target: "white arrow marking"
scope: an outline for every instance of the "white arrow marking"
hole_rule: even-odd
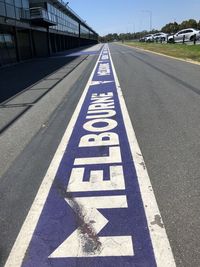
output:
[[[109,221],[96,209],[119,208],[127,208],[127,201],[126,196],[108,196],[104,197],[100,196],[101,197],[94,197],[72,198],[65,199],[66,201],[76,213],[77,219],[80,226],[48,257],[51,258],[55,258],[78,257],[89,257],[112,256],[133,256],[134,254],[132,240],[132,236],[107,236],[101,237],[97,235],[105,226]]]

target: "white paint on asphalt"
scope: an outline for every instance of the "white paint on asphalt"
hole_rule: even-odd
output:
[[[124,122],[128,139],[136,170],[150,234],[157,264],[158,267],[174,267],[175,264],[170,245],[166,233],[165,228],[157,224],[155,219],[159,217],[161,221],[160,213],[157,205],[150,181],[140,149],[133,128],[125,103],[115,69],[111,57],[111,62]],[[6,267],[20,266],[22,263],[46,200],[53,182],[60,163],[70,138],[92,80],[95,71],[99,60],[98,58],[96,64],[68,126],[54,157],[46,174],[30,210],[10,254],[5,266]],[[99,233],[104,226],[109,222],[97,209],[100,208],[120,208],[127,207],[127,201],[126,196],[112,196],[104,197],[92,197],[65,199],[70,206],[74,206],[74,201],[78,203],[78,206],[82,206],[85,214],[85,218],[89,225],[95,219],[97,223],[93,226],[96,233]],[[134,256],[133,243],[131,236],[109,236],[107,237],[99,237],[99,241],[104,245],[102,251],[97,251],[95,256]],[[93,257],[93,254],[84,253],[80,248],[81,238],[78,228],[50,255],[51,258],[64,257]],[[117,146],[109,147],[109,156],[88,158],[77,158],[73,165],[82,165],[91,164],[102,164],[112,162],[121,163],[121,158],[120,147],[116,145]],[[113,130],[117,125],[117,121],[110,119],[102,119],[107,125],[103,127],[103,132]],[[84,128],[91,132],[97,132],[98,128],[93,125],[101,121],[94,119],[84,124]],[[101,64],[99,72],[99,76],[107,75],[110,71],[109,65]],[[110,102],[103,105],[100,109],[108,109],[113,107],[113,103]],[[124,188],[124,181],[118,179],[118,183],[119,188]],[[98,184],[95,173],[90,173],[94,182]],[[118,165],[117,171],[121,179],[123,172]],[[73,172],[70,178],[71,184],[77,188],[77,184],[73,185],[74,181]],[[102,127],[99,127],[99,132],[102,133]],[[82,173],[83,171],[80,167],[78,172]],[[112,179],[112,171],[110,168],[110,175]],[[92,107],[97,109],[97,106]]]
[[[124,256],[133,256],[134,254],[132,244],[132,236],[107,236],[103,237],[99,236],[95,241],[90,237],[91,241],[96,248],[96,249],[87,248],[88,238],[88,233],[81,231],[81,227],[79,227],[48,257],[51,258],[79,257],[93,257]],[[95,235],[99,233],[106,225],[108,221],[97,209],[128,208],[126,196],[97,196],[95,197],[85,197],[70,199],[66,199],[67,202],[72,208],[74,211],[74,202],[78,207],[82,207],[81,212],[84,213],[84,222],[87,226]],[[98,244],[101,244],[100,248],[98,250]],[[79,213],[79,210],[75,211]],[[97,223],[92,223],[95,221]]]
[[[103,178],[104,178],[104,174],[103,170],[94,170],[90,171],[89,177],[89,181],[83,181],[84,176],[85,168],[73,168],[71,174],[67,189],[68,192],[81,192],[94,191],[125,190],[125,186],[123,170],[122,166],[118,166],[111,166],[109,167],[110,179],[105,181]]]
[[[115,81],[93,81],[92,80],[91,85],[95,85],[108,84],[113,82]]]

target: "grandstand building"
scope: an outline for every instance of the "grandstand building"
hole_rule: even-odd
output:
[[[54,53],[81,46],[86,45],[94,44],[98,42],[98,34],[68,6],[68,2],[66,3],[61,0],[0,0],[0,66],[25,60],[36,57],[41,57],[48,56]]]

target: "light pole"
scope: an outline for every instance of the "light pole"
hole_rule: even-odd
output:
[[[135,23],[133,21],[133,33],[135,33]]]
[[[142,10],[142,12],[145,12],[149,14],[149,16],[150,22],[149,20],[150,24],[150,32],[152,29],[152,11],[150,10]]]

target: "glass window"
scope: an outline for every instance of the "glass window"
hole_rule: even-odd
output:
[[[30,8],[29,7],[29,1],[25,0],[22,0],[22,7],[26,9]]]
[[[10,34],[0,34],[0,50],[1,64],[7,64],[12,63],[16,61],[16,54],[15,47],[14,43],[13,38]]]
[[[22,3],[21,0],[15,0],[15,6],[18,7],[22,7]]]
[[[4,38],[7,48],[12,48],[13,46],[13,42],[12,38],[10,34],[4,34]]]
[[[4,48],[5,47],[5,43],[3,34],[0,34],[0,49]]]
[[[6,4],[6,9],[7,17],[15,18],[15,11],[14,6],[13,6]]]
[[[21,8],[16,7],[15,10],[16,19],[18,19],[18,21],[21,17]]]
[[[51,6],[48,2],[47,5],[47,11],[52,12]]]
[[[185,31],[183,31],[179,32],[179,35],[184,34],[188,31],[183,30]]]
[[[60,10],[51,5],[52,4],[47,3],[47,8],[51,15],[50,16],[52,21],[56,22],[59,25],[55,26],[51,26],[51,28],[57,29],[61,31],[68,32],[73,34],[78,35],[78,22],[77,22],[71,18],[63,12]]]
[[[5,7],[5,3],[0,2],[0,15],[5,16],[6,16]]]
[[[5,2],[9,4],[14,5],[14,1],[12,0],[5,0]]]

